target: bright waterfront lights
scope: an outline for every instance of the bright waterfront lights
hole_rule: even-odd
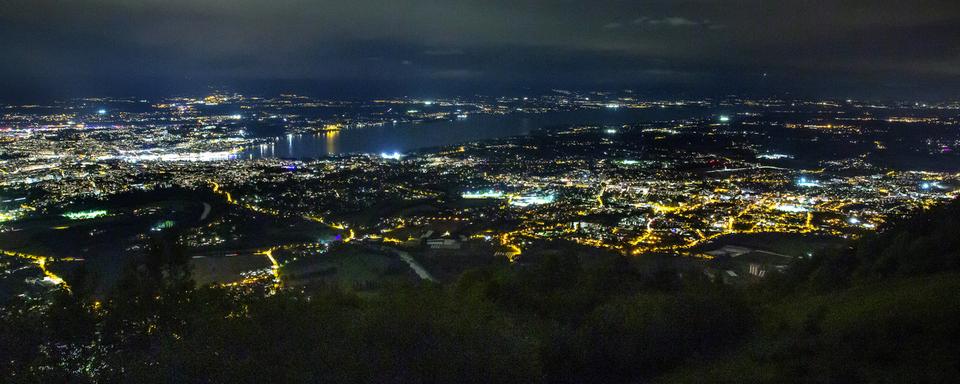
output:
[[[798,213],[809,212],[808,208],[801,206],[789,204],[778,205],[775,209],[779,211],[790,213]]]
[[[381,158],[386,159],[396,160],[400,160],[403,156],[401,153],[395,151],[391,153],[383,152],[380,154]]]
[[[766,153],[764,154],[758,155],[757,158],[776,160],[783,159],[791,159],[794,157],[791,155],[776,153]]]
[[[109,213],[105,210],[86,210],[88,211],[69,212],[62,214],[62,216],[72,220],[80,220],[91,219],[105,216]]]
[[[506,195],[502,191],[492,190],[485,190],[487,191],[465,192],[461,195],[465,199],[497,199],[502,198]]]
[[[797,185],[801,187],[818,187],[822,185],[816,180],[807,178],[808,177],[800,177],[798,181],[797,180]]]
[[[228,160],[236,158],[236,151],[193,152],[162,152],[147,150],[141,151],[131,151],[114,156],[102,156],[97,159],[102,160],[118,159],[130,162],[150,161],[171,162],[183,161],[190,162],[199,162]]]
[[[510,202],[511,205],[521,207],[526,207],[534,205],[538,205],[547,204],[551,203],[555,201],[555,197],[552,193],[547,195],[534,195],[520,196],[512,199]]]

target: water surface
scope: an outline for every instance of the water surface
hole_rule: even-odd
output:
[[[454,145],[497,138],[525,135],[542,128],[583,124],[616,125],[653,121],[710,116],[713,112],[711,108],[687,107],[682,108],[620,109],[589,110],[542,113],[538,114],[520,113],[501,115],[470,115],[464,119],[411,123],[401,123],[311,134],[293,134],[277,137],[272,143],[248,149],[242,153],[241,158],[317,158],[340,154],[361,153],[401,153],[413,150]]]

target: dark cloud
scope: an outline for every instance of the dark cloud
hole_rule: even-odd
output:
[[[701,26],[705,24],[705,22],[697,22],[683,17],[675,16],[654,19],[645,16],[634,20],[633,23],[641,25],[656,26],[683,27]]]
[[[264,84],[338,90],[346,88],[392,92],[460,92],[537,87],[629,87],[688,92],[801,91],[833,96],[876,95],[887,97],[957,97],[960,74],[960,4],[954,0],[787,0],[775,1],[753,0],[476,0],[472,1],[406,0],[380,1],[226,0],[7,0],[0,15],[0,87],[3,96],[36,95],[187,92],[200,85],[232,85],[255,88]]]

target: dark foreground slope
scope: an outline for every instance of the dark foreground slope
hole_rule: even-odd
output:
[[[813,382],[935,383],[960,381],[960,225],[960,202],[955,202],[898,222],[876,235],[869,236],[845,248],[832,251],[797,264],[786,275],[778,276],[753,290],[755,311],[760,322],[751,340],[736,352],[704,364],[689,365],[660,379],[665,382]]]
[[[960,203],[953,203],[892,226],[883,233],[798,263],[788,272],[754,286],[735,288],[703,280],[702,274],[650,267],[653,260],[615,258],[585,261],[563,256],[550,257],[533,267],[501,266],[467,272],[451,285],[391,286],[376,294],[359,296],[333,287],[309,292],[285,292],[267,297],[208,287],[194,287],[178,258],[162,256],[129,272],[111,296],[94,301],[77,282],[72,293],[56,292],[43,301],[15,302],[0,311],[0,370],[6,382],[698,382],[954,382],[960,373],[960,313],[958,261]]]

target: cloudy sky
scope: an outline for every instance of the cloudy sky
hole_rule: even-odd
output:
[[[195,92],[209,86],[225,86],[244,91],[274,92],[289,89],[324,94],[459,94],[477,92],[525,92],[553,88],[634,89],[654,95],[708,95],[720,93],[791,93],[843,97],[908,98],[960,98],[960,1],[949,0],[469,0],[308,1],[304,0],[0,0],[0,97],[9,99],[94,95],[153,95]]]

